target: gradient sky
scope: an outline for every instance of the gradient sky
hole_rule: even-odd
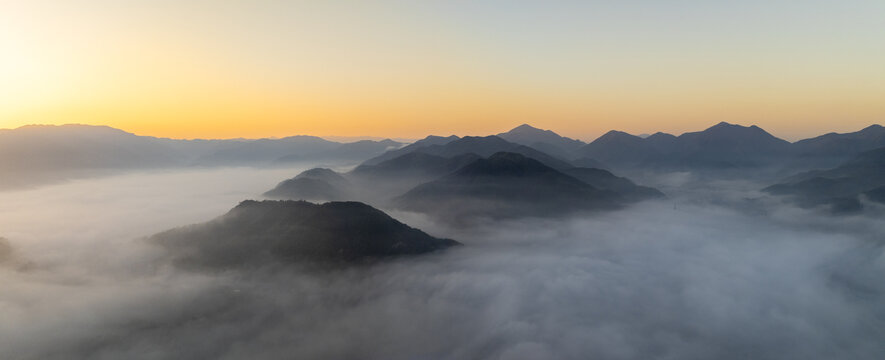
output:
[[[74,123],[103,124],[146,135],[189,138],[282,136],[296,134],[360,136],[422,137],[427,134],[487,134],[502,131],[525,122],[577,138],[591,139],[612,128],[639,134],[661,131],[677,133],[702,129],[721,121],[758,125],[789,140],[831,131],[854,131],[874,123],[885,123],[885,0],[708,1],[692,0],[654,1],[250,1],[0,0],[0,129],[34,123],[53,124]]]

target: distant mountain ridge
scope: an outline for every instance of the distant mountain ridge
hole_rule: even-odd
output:
[[[588,144],[524,124],[495,136],[430,136],[407,145],[390,140],[373,141],[367,140],[344,144],[304,135],[277,139],[181,140],[140,136],[108,127],[82,125],[44,126],[27,126],[16,129],[0,130],[0,189],[37,185],[72,178],[103,175],[123,170],[191,166],[238,166],[283,165],[289,162],[344,162],[374,165],[414,152],[447,158],[468,154],[486,157],[498,152],[520,153],[561,171],[574,166],[611,169],[619,172],[627,170],[654,171],[703,171],[732,170],[739,176],[747,169],[784,168],[781,172],[833,167],[865,151],[885,146],[885,127],[873,125],[856,132],[841,134],[832,133],[791,143],[773,136],[757,126],[741,126],[723,122],[702,131],[688,132],[677,136],[659,132],[643,138],[613,129]]]
[[[617,131],[611,131],[580,149],[578,153],[605,163],[622,167],[643,167],[680,169],[695,168],[725,168],[763,166],[789,156],[791,144],[770,134],[757,126],[741,126],[723,122],[699,132],[690,132],[677,136],[664,133],[657,133],[645,138]]]
[[[390,140],[376,141],[361,141],[354,143],[338,143],[311,136],[295,136],[277,139],[182,140],[141,136],[105,126],[73,125],[34,125],[0,131],[0,189],[30,186],[73,178],[101,175],[121,170],[197,166],[271,165],[283,161],[336,161],[359,162],[403,145]]]

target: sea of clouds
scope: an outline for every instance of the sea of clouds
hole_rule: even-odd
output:
[[[0,233],[14,250],[0,265],[0,355],[10,359],[156,359],[185,358],[254,359],[588,359],[881,359],[885,354],[885,259],[882,248],[885,225],[880,212],[838,217],[786,205],[759,193],[760,184],[732,181],[699,183],[685,172],[649,181],[671,195],[667,200],[644,203],[619,211],[555,220],[519,220],[453,229],[413,213],[389,212],[393,216],[432,235],[456,239],[466,245],[430,255],[326,272],[275,266],[219,272],[191,272],[170,266],[163,252],[143,239],[168,228],[209,220],[305,168],[284,169],[239,168],[138,173],[75,181],[28,190],[0,192]]]

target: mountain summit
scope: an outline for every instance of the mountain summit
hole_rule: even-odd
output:
[[[561,136],[550,130],[539,129],[527,124],[523,124],[507,132],[498,134],[497,136],[511,142],[532,147],[547,153],[565,158],[569,158],[568,154],[573,152],[585,144],[584,142],[566,137]]]

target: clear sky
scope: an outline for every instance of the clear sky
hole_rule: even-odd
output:
[[[35,123],[51,124],[80,123],[109,125],[140,134],[173,137],[257,137],[299,134],[358,136],[422,137],[427,134],[489,134],[527,123],[588,140],[612,128],[637,133],[696,131],[721,121],[758,125],[788,140],[831,131],[854,131],[873,123],[885,123],[885,0],[709,1],[694,0],[548,1],[261,1],[0,0],[0,129]]]

